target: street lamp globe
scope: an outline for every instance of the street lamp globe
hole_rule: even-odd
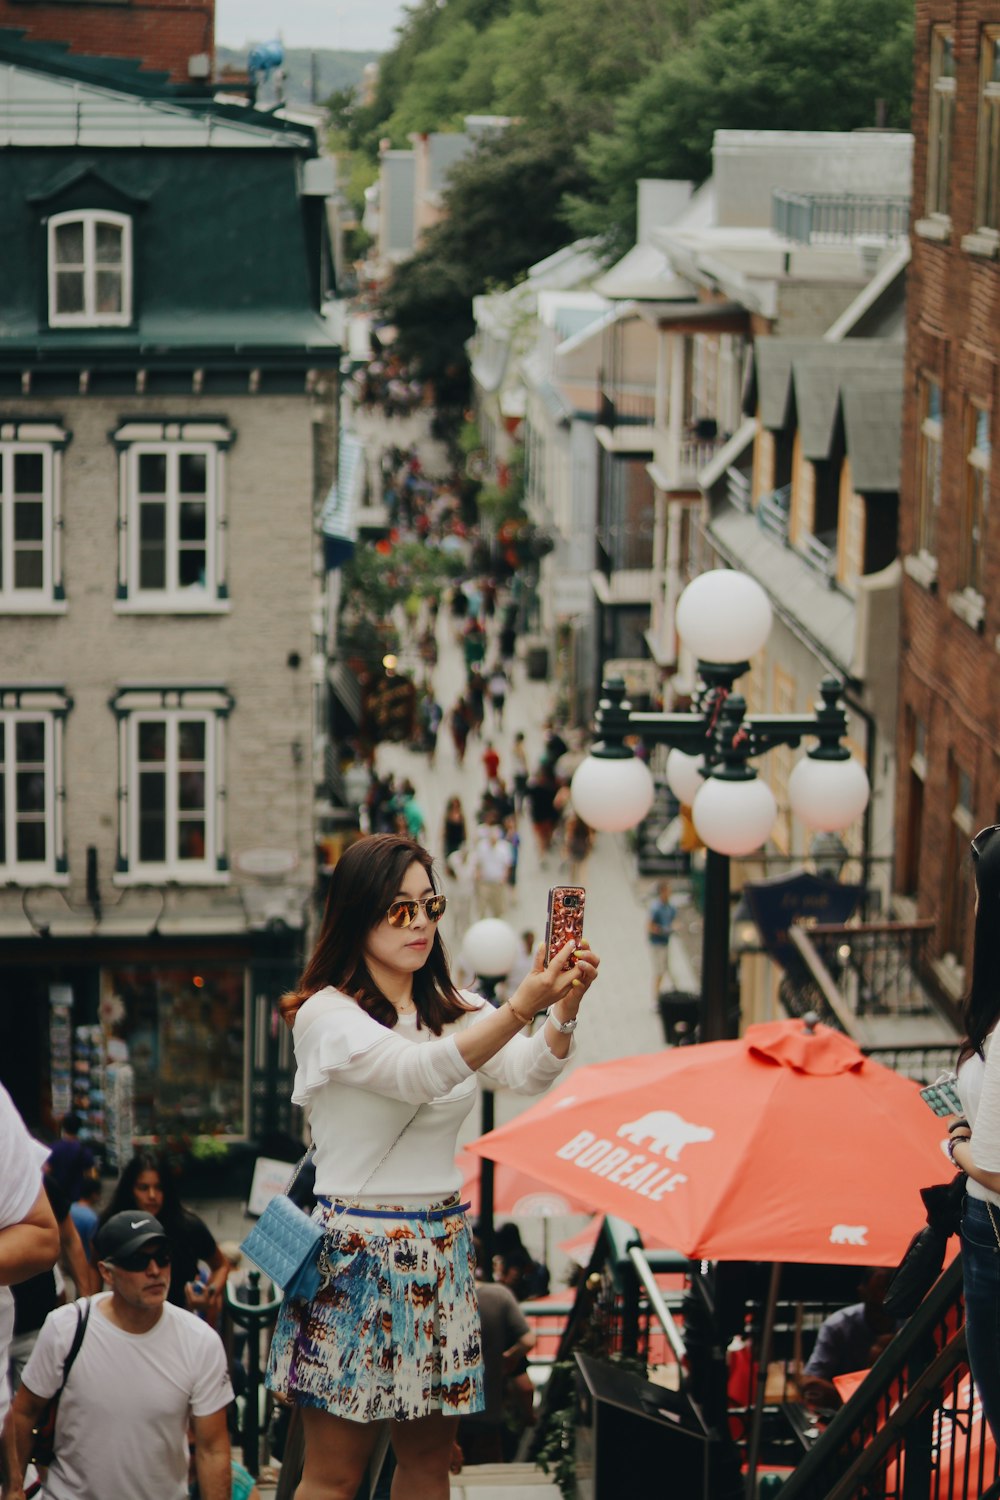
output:
[[[835,832],[848,827],[861,815],[868,803],[870,788],[865,770],[857,760],[846,755],[842,758],[808,755],[801,759],[793,769],[788,782],[789,803],[794,813],[807,827],[823,832]]]
[[[587,756],[574,773],[571,784],[571,801],[576,814],[593,828],[600,831],[617,832],[635,827],[648,813],[653,801],[655,789],[652,776],[646,763],[630,753],[624,756]]]
[[[692,805],[705,780],[703,773],[704,756],[700,754],[692,755],[673,747],[669,753],[666,763],[666,777],[669,788],[680,803],[687,806]]]
[[[497,980],[507,976],[514,964],[518,950],[518,938],[516,932],[507,922],[497,918],[485,918],[474,923],[468,930],[463,941],[461,951],[464,960],[479,978]]]
[[[692,805],[692,818],[698,835],[708,848],[720,854],[737,857],[747,855],[761,847],[769,835],[777,815],[777,804],[769,786],[754,774],[746,777],[734,778],[712,775],[705,780]]]
[[[730,569],[715,569],[703,573],[691,581],[682,592],[676,608],[675,622],[678,635],[700,662],[722,664],[732,664],[749,661],[764,644],[771,629],[772,617],[771,605],[764,589],[749,575]]]

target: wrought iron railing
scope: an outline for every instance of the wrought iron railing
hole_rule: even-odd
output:
[[[651,389],[634,389],[618,386],[612,389],[601,387],[598,420],[600,426],[609,427],[637,425],[649,426],[653,424],[655,411],[655,392]]]
[[[781,1489],[782,1500],[939,1500],[987,1500],[998,1477],[997,1455],[972,1385],[966,1355],[961,1262],[955,1259],[902,1330],[896,1334],[872,1370],[804,1456]]]
[[[859,194],[808,193],[776,188],[772,196],[772,227],[776,233],[801,244],[850,242],[865,237],[894,241],[904,239],[908,234],[910,203],[909,197]]]
[[[784,543],[788,541],[791,489],[792,485],[788,484],[758,498],[756,510],[757,519],[762,528]]]

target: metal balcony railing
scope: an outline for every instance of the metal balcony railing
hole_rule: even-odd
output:
[[[758,498],[756,510],[757,519],[762,528],[782,542],[787,544],[789,528],[791,485],[788,484]]]
[[[846,243],[863,238],[881,239],[888,242],[905,239],[908,233],[910,206],[909,197],[879,195],[806,193],[776,188],[772,196],[772,227],[777,234],[801,244],[830,243]]]
[[[752,508],[752,486],[750,477],[734,467],[729,467],[726,472],[726,491],[729,504],[734,508],[744,513],[749,513]]]
[[[655,405],[655,392],[651,389],[619,387],[601,387],[600,394],[598,422],[602,426],[613,429],[617,426],[650,426],[654,423]]]
[[[935,923],[925,921],[912,923],[882,923],[794,926],[788,931],[801,963],[787,971],[781,986],[782,1003],[791,1014],[801,1015],[812,1009],[826,1023],[853,1037],[866,1053],[907,1076],[926,1083],[953,1066],[959,1037],[954,1017],[940,1004],[939,997],[922,979],[929,971],[929,946]]]

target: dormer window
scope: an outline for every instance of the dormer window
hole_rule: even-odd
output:
[[[49,326],[128,326],[132,321],[132,264],[131,219],[125,215],[103,210],[59,213],[48,220]]]

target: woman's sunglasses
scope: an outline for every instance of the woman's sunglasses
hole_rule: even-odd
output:
[[[171,1265],[171,1252],[169,1247],[163,1246],[158,1248],[149,1250],[139,1250],[129,1255],[120,1257],[113,1262],[117,1267],[128,1272],[144,1272],[153,1264],[162,1269]]]
[[[416,919],[421,908],[430,922],[438,922],[446,911],[447,899],[444,894],[436,894],[423,900],[403,899],[392,902],[386,913],[386,919],[392,928],[408,928]]]
[[[978,860],[993,837],[1000,829],[1000,825],[991,825],[978,832],[971,841],[971,849],[974,862]]]

